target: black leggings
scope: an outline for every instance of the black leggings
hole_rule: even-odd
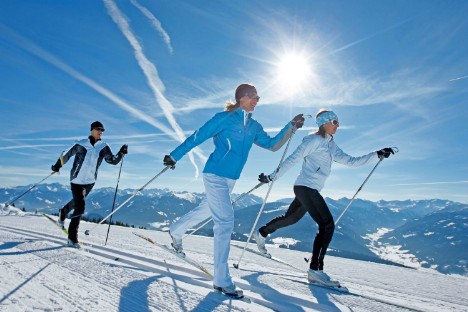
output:
[[[295,185],[294,188],[295,198],[284,215],[275,218],[259,229],[260,233],[265,237],[279,229],[293,224],[297,222],[308,212],[318,225],[318,230],[313,244],[312,257],[310,264],[310,268],[314,270],[323,270],[324,263],[324,259],[328,247],[332,239],[335,227],[333,217],[323,198],[317,190],[308,187]]]
[[[80,185],[71,183],[71,188],[73,200],[68,203],[64,208],[64,212],[68,213],[72,209],[74,209],[70,222],[68,232],[68,238],[74,242],[78,242],[78,230],[80,222],[81,217],[84,213],[85,209],[85,198],[93,188],[94,184]]]

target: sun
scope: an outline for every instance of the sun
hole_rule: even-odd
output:
[[[276,65],[277,73],[276,73],[278,82],[282,85],[286,85],[290,90],[292,92],[302,89],[305,85],[310,79],[312,75],[312,71],[311,66],[309,62],[309,58],[304,54],[292,52],[286,54],[281,57]]]

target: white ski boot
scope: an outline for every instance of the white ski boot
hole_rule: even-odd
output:
[[[259,231],[260,230],[258,230],[254,232],[254,237],[256,241],[257,247],[260,252],[264,254],[268,254],[268,252],[265,245],[265,237],[263,237]]]
[[[340,283],[338,281],[332,280],[331,279],[326,273],[321,270],[315,270],[309,269],[308,272],[308,281],[311,283],[318,283],[328,287],[340,287]]]
[[[169,234],[170,236],[172,241],[171,245],[175,251],[184,257],[185,257],[185,253],[183,251],[182,239],[178,239],[172,236],[172,235],[169,230]]]

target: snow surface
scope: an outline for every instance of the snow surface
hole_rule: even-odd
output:
[[[307,265],[303,259],[307,253],[277,248],[270,248],[272,255],[287,262],[291,267],[245,251],[239,270],[231,268],[231,273],[237,285],[252,299],[252,303],[229,299],[212,291],[212,282],[205,274],[169,253],[132,234],[138,232],[162,243],[169,244],[169,235],[163,232],[112,226],[107,244],[103,246],[108,226],[82,222],[80,230],[80,240],[85,246],[80,250],[64,247],[66,238],[62,232],[42,215],[21,212],[15,208],[0,207],[0,311],[229,311],[452,311],[468,311],[468,277],[444,275],[428,269],[413,269],[353,260],[329,256],[326,260],[326,271],[351,291],[347,294],[306,284]],[[187,256],[201,263],[211,272],[213,268],[212,250],[213,238],[197,236],[190,236],[183,240]],[[230,264],[238,262],[244,243],[232,242],[239,247],[231,247]],[[90,230],[90,236],[83,235],[85,230]]]

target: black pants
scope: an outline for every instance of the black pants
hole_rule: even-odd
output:
[[[297,222],[308,212],[313,219],[318,225],[318,230],[313,244],[312,257],[310,264],[310,268],[314,270],[323,270],[324,263],[324,259],[328,247],[332,239],[335,227],[333,217],[323,198],[317,190],[302,186],[294,186],[295,198],[284,215],[275,218],[259,229],[260,233],[265,237],[279,229],[293,224]]]
[[[74,209],[70,222],[68,230],[68,238],[72,241],[76,243],[78,242],[78,230],[81,217],[84,213],[85,209],[85,198],[93,188],[94,184],[89,184],[83,185],[75,184],[71,183],[71,189],[73,198],[70,202],[66,204],[62,210],[62,215],[66,215],[72,210]]]

